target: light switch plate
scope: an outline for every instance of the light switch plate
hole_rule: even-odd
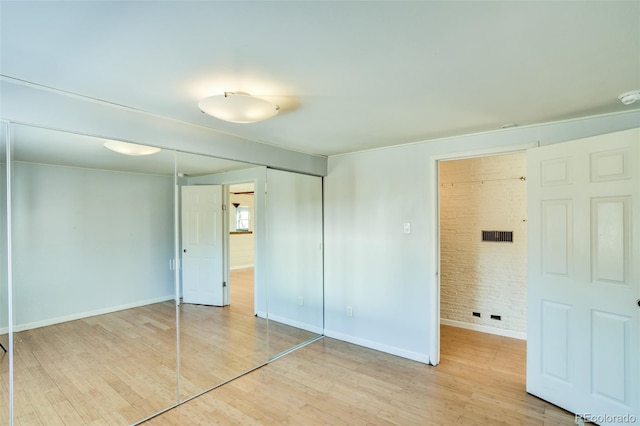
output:
[[[411,223],[407,222],[403,224],[403,232],[406,234],[410,234],[411,232]]]

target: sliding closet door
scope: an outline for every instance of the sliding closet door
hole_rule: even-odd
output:
[[[264,233],[264,206],[265,168],[206,156],[179,152],[177,156],[179,203],[179,251],[181,268],[179,317],[180,323],[180,399],[185,400],[266,363],[268,359],[267,346],[267,319],[255,315],[255,304],[265,305],[264,281],[261,274]],[[239,182],[252,182],[255,193],[253,234],[256,238],[256,255],[253,264],[242,270],[231,270],[229,261],[230,227],[230,210],[233,208],[229,186]],[[193,280],[197,281],[198,293],[205,294],[220,292],[218,300],[194,299],[188,288],[194,286]],[[210,250],[217,254],[195,262],[194,257]],[[196,204],[204,207],[193,209]]]
[[[9,424],[9,405],[10,401],[9,392],[9,354],[5,351],[9,349],[8,343],[9,309],[8,284],[8,253],[7,216],[7,155],[9,146],[8,143],[8,124],[1,121],[0,126],[0,346],[0,390],[0,424]]]
[[[14,358],[14,424],[132,424],[177,402],[175,289],[171,260],[174,256],[174,152],[163,151],[147,156],[135,157],[108,150],[103,139],[17,125],[13,128],[12,231]]]
[[[269,354],[272,358],[296,346],[323,334],[323,241],[322,178],[313,176],[267,169],[267,292],[269,328]]]

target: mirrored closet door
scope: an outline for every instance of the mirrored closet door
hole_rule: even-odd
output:
[[[322,334],[322,179],[234,161],[31,126],[2,122],[0,151],[0,342],[9,352],[0,351],[0,424],[64,423],[79,424],[102,422],[117,425],[134,424],[248,372]]]
[[[268,231],[267,254],[267,295],[269,326],[269,357],[274,358],[323,334],[323,196],[322,177],[313,176],[271,169],[267,169],[268,190],[267,195],[267,227]]]
[[[122,155],[134,147],[98,138],[20,125],[12,125],[12,234],[14,361],[14,422],[28,424],[87,424],[98,421],[114,424],[130,424],[177,403],[175,287],[171,261],[174,255],[174,151],[160,151],[150,155]]]
[[[266,363],[268,359],[267,320],[256,315],[256,304],[264,305],[266,283],[261,271],[264,266],[264,200],[265,168],[243,163],[179,152],[177,158],[179,193],[179,254],[181,262],[179,319],[180,323],[180,399],[185,400]],[[243,235],[252,237],[252,243],[243,248],[246,261],[239,267],[232,259],[238,245],[234,212],[232,187],[241,183],[251,189],[246,195],[251,196],[250,227]]]
[[[9,306],[8,283],[8,246],[9,244],[7,232],[7,162],[9,131],[9,127],[8,123],[0,122],[0,346],[0,390],[0,425],[5,424],[9,424],[10,416],[9,409],[10,403],[9,399],[10,395],[9,386],[10,381],[9,376],[10,355],[7,351],[9,347]]]

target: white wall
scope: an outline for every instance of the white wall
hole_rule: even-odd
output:
[[[471,154],[488,154],[521,148],[523,144],[549,144],[636,127],[640,121],[640,111],[602,116],[459,137],[332,157],[328,161],[328,175],[325,181],[325,335],[337,338],[425,362],[439,363],[438,329],[439,315],[437,299],[438,291],[437,214],[437,179],[436,160]],[[411,222],[411,234],[403,234],[403,222]],[[353,317],[346,316],[346,306],[353,306]]]
[[[429,315],[428,304],[430,296],[427,278],[433,272],[429,260],[435,254],[428,243],[433,237],[426,218],[429,213],[428,187],[429,175],[427,160],[421,146],[415,145],[329,158],[329,174],[325,180],[325,335],[426,362]],[[406,221],[411,224],[411,234],[403,234],[403,225]],[[352,307],[353,317],[347,316],[347,305]]]
[[[12,231],[14,270],[14,323],[18,330],[54,323],[94,314],[173,298],[174,288],[173,275],[169,268],[169,261],[173,256],[173,178],[129,173],[18,163],[13,163],[13,226]]]
[[[522,337],[526,334],[527,225],[526,181],[519,178],[527,175],[526,152],[510,154],[440,162],[440,232],[441,250],[440,255],[441,317],[442,323],[480,329],[485,331]],[[482,230],[496,230],[513,231],[513,242],[483,242],[481,236]],[[500,321],[489,318],[491,314],[502,316]],[[482,314],[480,318],[472,316],[473,311]]]

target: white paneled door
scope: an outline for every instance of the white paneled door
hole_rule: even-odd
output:
[[[528,153],[528,306],[527,391],[598,424],[640,423],[640,128],[590,138],[532,149]]]
[[[223,247],[223,218],[222,185],[199,185],[195,186],[182,186],[182,267],[183,303],[187,303],[222,306],[224,298]]]

